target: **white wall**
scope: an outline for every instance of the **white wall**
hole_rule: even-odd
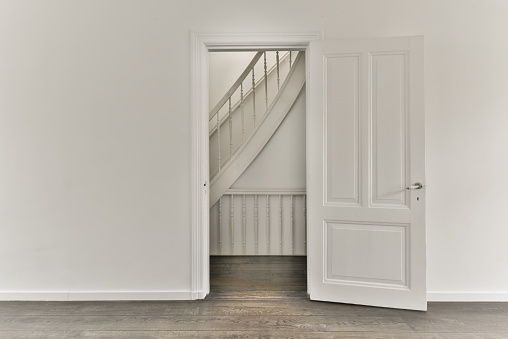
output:
[[[305,94],[305,86],[298,96],[288,114],[270,140],[261,152],[241,176],[237,180],[231,188],[238,189],[306,189],[306,177],[305,173],[306,169],[305,142],[306,138],[305,123],[305,113],[306,109]]]
[[[212,52],[208,53],[209,59],[209,106],[210,110],[213,108],[231,87],[242,73],[255,55],[255,52],[242,52]],[[250,75],[247,80],[251,80]]]
[[[428,289],[432,298],[493,298],[508,300],[508,252],[505,207],[508,203],[507,159],[508,93],[507,1],[443,0],[387,0],[257,1],[257,6],[236,0],[150,1],[1,1],[0,8],[0,283],[1,298],[26,297],[25,292],[55,292],[56,298],[74,297],[78,292],[138,292],[127,297],[187,297],[191,286],[190,273],[191,214],[190,105],[190,31],[253,31],[322,29],[327,39],[416,35],[425,35],[425,65],[427,160]],[[49,294],[36,295],[47,299]]]

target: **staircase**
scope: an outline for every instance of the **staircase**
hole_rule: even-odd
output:
[[[215,254],[305,254],[305,191],[280,191],[272,192],[265,190],[254,192],[230,189],[232,186],[264,148],[289,112],[305,83],[305,53],[288,52],[280,56],[276,51],[276,61],[272,68],[267,66],[267,51],[260,51],[254,57],[244,71],[230,89],[210,112],[210,207],[218,210],[210,215],[219,219],[217,243]],[[265,232],[263,236],[264,248],[259,245],[259,212],[262,206]],[[224,237],[222,227],[223,203],[227,204],[228,235]],[[270,213],[273,204],[278,213],[278,221],[277,230],[270,229],[271,219],[277,217],[276,213]],[[236,233],[242,233],[240,249],[234,244],[235,228],[239,228]],[[255,72],[257,62],[262,62],[262,76],[257,81]],[[249,205],[252,211],[253,221],[245,221]],[[270,244],[270,234],[277,232],[277,243]],[[241,214],[235,218],[235,199],[238,207],[241,206]],[[223,241],[227,239],[230,246],[227,251],[223,251]],[[255,239],[249,248],[247,237]],[[283,244],[282,238],[288,238],[287,244]],[[295,221],[295,216],[302,221]]]
[[[305,59],[303,53],[299,53],[287,77],[270,106],[266,110],[261,117],[257,116],[254,109],[253,119],[254,129],[249,136],[245,136],[245,128],[243,128],[242,139],[238,146],[233,143],[233,117],[236,113],[240,113],[243,107],[243,119],[245,123],[245,102],[251,101],[255,104],[256,89],[249,94],[253,98],[245,97],[235,110],[228,110],[228,116],[229,156],[223,161],[221,149],[224,142],[221,138],[221,128],[224,123],[221,118],[217,106],[211,113],[211,120],[218,120],[216,126],[210,133],[210,145],[214,144],[212,139],[217,139],[217,169],[211,174],[210,191],[210,206],[214,205],[219,199],[233,184],[257,156],[277,129],[289,111],[305,83]],[[227,94],[229,103],[232,94],[230,89]],[[260,51],[253,60],[259,57]],[[256,117],[261,121],[255,121]]]

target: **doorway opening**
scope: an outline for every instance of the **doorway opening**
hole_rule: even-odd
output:
[[[208,62],[209,52],[226,51],[287,50],[308,52],[310,42],[320,40],[323,34],[319,29],[311,31],[291,31],[263,33],[243,32],[225,33],[195,32],[191,33],[191,47],[192,61],[191,74],[192,78],[191,99],[192,123],[194,127],[191,132],[192,148],[191,168],[193,169],[191,187],[192,212],[191,243],[191,299],[203,299],[210,293],[210,233],[209,220],[211,191],[210,193],[209,146],[209,75]],[[309,87],[307,85],[306,92],[308,96]],[[308,85],[310,80],[306,79]]]
[[[306,273],[306,153],[305,55],[304,51],[280,50],[226,51],[208,51],[209,87],[209,162],[210,188],[209,233],[211,298],[238,297],[305,296],[307,290]],[[248,147],[248,143],[256,143],[257,147]],[[268,120],[269,115],[278,117]],[[241,169],[234,172],[231,167]]]

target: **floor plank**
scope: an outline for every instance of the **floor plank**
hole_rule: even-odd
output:
[[[195,301],[47,302],[0,302],[0,338],[31,338],[137,338],[141,339],[156,338],[370,338],[475,339],[508,338],[508,303],[429,303],[427,312],[412,311],[310,301],[306,293],[306,257],[211,257],[211,293],[205,300]]]
[[[262,329],[258,331],[184,331],[150,331],[34,331],[19,333],[14,333],[0,330],[0,337],[21,339],[42,338],[54,339],[65,338],[80,338],[149,339],[188,338],[234,338],[239,339],[262,338],[321,338],[325,339],[340,338],[349,338],[353,339],[357,338],[372,339],[386,338],[397,339],[494,339],[505,338],[495,334],[480,334],[464,333],[444,334],[434,333],[430,334],[426,333],[420,334],[409,333],[391,334],[384,335],[377,332],[366,332],[358,333],[352,332],[336,333],[311,332],[299,333],[274,331]]]

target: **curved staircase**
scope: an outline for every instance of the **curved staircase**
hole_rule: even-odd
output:
[[[210,207],[216,204],[219,200],[249,166],[262,150],[268,142],[288,113],[305,83],[305,53],[299,53],[291,67],[289,72],[283,84],[279,87],[279,61],[277,52],[277,64],[276,68],[278,92],[269,105],[268,98],[268,87],[267,83],[269,75],[266,64],[266,55],[265,53],[264,78],[260,81],[264,83],[264,91],[266,98],[266,110],[260,119],[256,120],[256,89],[253,70],[254,66],[264,52],[259,52],[230,90],[210,113],[210,121],[217,121],[216,125],[211,125],[210,138],[216,142],[210,142],[211,146],[216,145],[217,150],[209,152],[218,154],[218,167],[211,173],[210,190]],[[251,100],[253,108],[253,121],[252,132],[247,137],[244,132],[244,125],[245,104]],[[233,117],[241,114],[241,140],[238,145],[233,145],[234,134],[233,129]],[[253,85],[251,90],[244,97],[242,84],[252,71]],[[231,100],[231,95],[240,87],[241,89],[241,102],[233,106]],[[229,135],[229,156],[223,162],[221,155],[221,144],[223,149],[228,147],[227,135]],[[229,109],[221,115],[220,109],[229,102]],[[223,132],[221,137],[221,129],[227,129],[226,139]]]

